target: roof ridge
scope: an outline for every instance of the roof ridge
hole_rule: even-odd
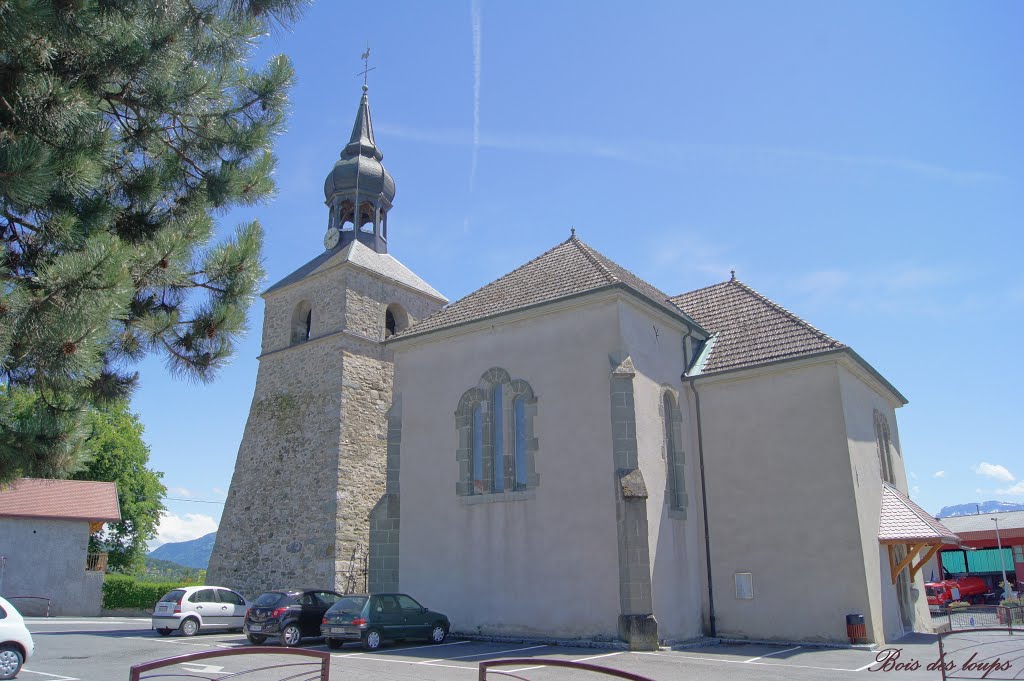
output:
[[[615,276],[605,264],[601,262],[597,255],[590,246],[578,238],[574,234],[570,237],[569,242],[573,242],[589,261],[597,267],[608,279],[609,283],[616,283],[621,281],[619,277]]]
[[[575,238],[574,236],[566,240],[558,243],[546,251],[508,272],[497,279],[485,284],[453,301],[449,302],[434,312],[419,320],[412,324],[406,329],[394,335],[396,337],[407,334],[411,335],[416,332],[416,327],[424,324],[429,320],[436,316],[441,314],[455,304],[466,300],[487,288],[497,283],[510,277],[519,271],[551,253],[560,247],[567,244]]]
[[[678,298],[684,296],[688,296],[694,294],[717,287],[725,285],[730,283],[730,279],[719,283],[712,284],[689,291],[684,292],[670,297],[673,298]]]
[[[827,342],[833,347],[844,347],[844,344],[833,338],[797,315],[768,298],[736,278],[725,282],[726,285],[733,284],[754,297],[764,304],[788,317],[792,320],[802,325]]]

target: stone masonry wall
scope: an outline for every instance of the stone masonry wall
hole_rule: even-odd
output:
[[[354,266],[344,266],[312,277],[267,296],[259,374],[206,582],[235,587],[250,597],[270,588],[309,586],[354,591],[366,589],[364,571],[369,550],[369,514],[385,493],[388,410],[391,404],[393,368],[391,353],[383,343],[386,306],[398,302],[414,321],[440,308],[440,303]],[[304,300],[313,303],[310,340],[291,345],[293,309]]]

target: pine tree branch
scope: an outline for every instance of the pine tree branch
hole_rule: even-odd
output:
[[[3,209],[3,216],[11,222],[18,224],[36,233],[40,232],[41,228],[17,216],[11,214],[5,209]]]

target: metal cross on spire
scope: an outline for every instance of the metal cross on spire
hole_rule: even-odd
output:
[[[362,75],[364,80],[363,87],[364,91],[368,89],[367,82],[367,75],[369,71],[375,70],[376,67],[369,67],[368,62],[370,55],[370,48],[368,44],[365,51],[360,57],[364,62],[364,70],[355,75]]]

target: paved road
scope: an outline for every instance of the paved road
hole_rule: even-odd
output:
[[[697,679],[716,681],[781,681],[905,679],[937,679],[941,676],[924,668],[938,657],[934,637],[920,637],[902,642],[900,662],[920,661],[920,669],[875,674],[877,652],[845,649],[821,649],[796,646],[749,644],[725,644],[648,653],[528,644],[504,644],[453,640],[441,645],[404,644],[388,646],[375,653],[364,652],[356,644],[331,652],[331,681],[475,681],[480,660],[517,657],[584,661],[639,674],[655,680]],[[35,681],[127,681],[130,665],[194,652],[249,648],[243,636],[232,633],[203,633],[188,639],[176,634],[165,639],[149,629],[149,620],[126,618],[73,619],[69,618],[27,619],[36,643],[36,655],[18,678]],[[189,673],[193,679],[215,679],[225,674],[285,661],[283,657],[236,656],[174,666],[176,673]],[[530,681],[598,681],[590,674],[525,664],[506,670]],[[288,676],[277,670],[272,674],[247,674],[238,681],[267,681]],[[302,649],[327,650],[320,639],[304,641]]]

